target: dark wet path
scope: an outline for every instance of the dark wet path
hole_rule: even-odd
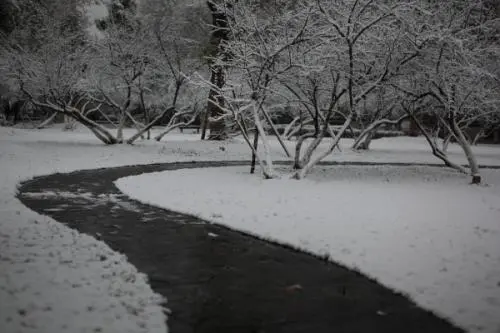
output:
[[[168,307],[172,311],[168,323],[171,333],[205,332],[216,333],[314,333],[381,332],[385,333],[434,332],[463,332],[447,322],[420,308],[406,298],[345,267],[216,225],[207,223],[197,218],[139,203],[122,194],[112,183],[118,178],[149,172],[187,168],[247,164],[236,162],[201,162],[119,167],[45,176],[23,183],[20,187],[19,199],[28,207],[42,214],[47,215],[73,228],[102,240],[115,250],[126,254],[130,262],[149,277],[152,289],[168,298]],[[176,195],[165,188],[164,195]]]

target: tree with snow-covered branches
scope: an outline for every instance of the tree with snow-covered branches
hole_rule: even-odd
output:
[[[457,0],[444,4],[431,3],[420,19],[413,22],[413,26],[417,29],[415,36],[426,42],[413,69],[394,86],[420,106],[415,107],[407,102],[405,108],[428,141],[434,154],[448,165],[460,171],[471,175],[473,184],[480,183],[479,165],[464,131],[474,120],[493,121],[498,114],[500,81],[498,74],[498,39],[496,35],[498,18],[491,14],[491,9],[483,2],[473,3]],[[453,137],[463,150],[468,162],[468,169],[449,160],[445,149],[439,147],[436,139],[440,129],[449,137]],[[431,116],[437,129],[434,135],[427,129],[414,111],[425,108],[424,115]]]
[[[175,20],[174,12],[163,20],[133,12],[127,13],[121,8],[111,8],[109,17],[98,22],[101,29],[99,36],[92,38],[85,34],[85,19],[78,4],[66,4],[66,9],[58,8],[57,14],[52,7],[40,6],[36,17],[37,23],[45,28],[37,30],[37,44],[26,40],[29,36],[25,26],[17,26],[7,39],[8,44],[3,51],[6,55],[2,68],[13,86],[17,86],[35,105],[77,121],[87,127],[105,144],[132,143],[164,118],[169,117],[167,128],[157,137],[158,141],[170,130],[190,123],[196,120],[199,102],[193,98],[192,91],[184,89],[186,79],[201,63],[193,53],[191,44],[196,43],[181,36],[182,23],[181,19]],[[137,128],[137,132],[126,140],[123,136],[123,130],[128,122]],[[81,22],[81,26],[71,25],[71,29],[66,27],[68,17],[72,12]],[[94,121],[103,117],[117,130],[115,135],[110,128]],[[134,110],[140,108],[145,115],[142,123]],[[153,105],[162,111],[152,114],[145,110]],[[179,108],[180,99],[185,105]]]
[[[303,134],[296,145],[295,154],[296,179],[304,177],[314,165],[331,153],[346,130],[355,122],[362,122],[360,103],[378,91],[419,53],[415,48],[402,52],[405,28],[400,22],[400,17],[414,11],[409,2],[391,2],[387,4],[371,1],[346,1],[333,2],[325,1],[315,1],[291,4],[260,14],[258,4],[235,3],[220,9],[231,10],[229,25],[232,37],[224,46],[231,56],[229,60],[218,58],[221,66],[233,72],[238,71],[248,82],[249,101],[255,101],[257,109],[252,118],[263,140],[264,152],[268,151],[264,129],[259,129],[261,117],[274,129],[266,111],[270,100],[277,99],[305,107],[314,128],[313,132]],[[327,133],[333,139],[326,151],[314,154]],[[330,121],[335,117],[344,119],[341,126],[334,130]],[[308,138],[314,138],[302,156],[301,147]],[[224,99],[231,99],[226,93]]]

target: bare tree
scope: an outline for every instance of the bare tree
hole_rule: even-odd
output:
[[[293,177],[302,178],[322,159],[332,152],[347,129],[355,123],[362,123],[360,103],[374,95],[418,55],[418,48],[401,51],[406,29],[399,17],[413,10],[409,2],[391,2],[387,5],[372,1],[345,1],[333,3],[326,1],[317,1],[309,3],[296,3],[273,10],[267,8],[265,13],[259,12],[257,7],[247,4],[227,2],[217,8],[221,11],[230,9],[229,31],[232,37],[222,45],[231,58],[219,57],[214,61],[217,65],[244,80],[246,93],[237,97],[234,92],[236,85],[231,83],[224,90],[211,82],[212,89],[217,90],[223,99],[213,101],[220,109],[231,110],[237,104],[235,114],[242,119],[251,119],[263,144],[268,177],[273,171],[264,123],[275,134],[287,154],[286,146],[272,121],[269,109],[276,104],[293,104],[304,110],[305,118],[294,115],[295,119],[285,131],[287,135],[305,127],[307,121],[313,126],[312,132],[306,131],[297,141],[295,152],[294,165],[297,170]],[[314,154],[326,136],[332,137],[332,142],[324,153]],[[340,126],[332,127],[333,119],[343,119]],[[302,146],[308,139],[312,140],[302,155]],[[220,116],[218,120],[227,119],[231,112]],[[379,113],[384,113],[392,108],[384,106]],[[380,123],[375,125],[362,135],[369,134]],[[246,139],[255,155],[256,148]],[[224,103],[231,104],[224,108]]]
[[[143,126],[135,120],[131,113],[133,109],[137,107],[140,91],[136,88],[142,88],[141,79],[150,68],[150,60],[147,53],[148,48],[140,41],[144,40],[145,34],[141,29],[132,30],[126,29],[116,26],[111,26],[107,30],[104,38],[96,42],[92,54],[93,58],[91,84],[95,87],[93,93],[93,98],[97,101],[107,105],[116,111],[115,116],[118,122],[116,138],[119,144],[124,142],[123,130],[129,121],[140,130]]]
[[[385,126],[391,126],[391,128],[399,128],[402,122],[408,118],[408,115],[398,107],[398,100],[399,96],[395,93],[394,89],[386,85],[376,90],[370,101],[364,100],[361,113],[361,116],[364,120],[365,127],[357,136],[352,146],[353,149],[358,150],[365,150],[369,149],[370,144],[375,136],[378,129]]]
[[[412,116],[429,143],[434,154],[448,165],[471,175],[473,184],[481,183],[478,163],[464,130],[472,120],[481,118],[488,119],[487,114],[495,114],[499,104],[498,88],[500,80],[495,70],[498,66],[498,53],[495,39],[496,19],[487,15],[489,9],[482,3],[472,3],[460,1],[451,1],[445,5],[430,4],[433,15],[428,14],[420,16],[421,22],[414,21],[412,25],[418,29],[418,38],[426,41],[413,71],[400,81],[399,88],[402,92],[416,100],[425,99],[428,105],[427,112],[421,113],[433,119],[436,129],[443,129],[449,138],[454,137],[467,158],[469,170],[452,163],[447,159],[445,149],[438,149],[436,141],[415,115]],[[438,130],[434,136],[438,135]]]
[[[342,126],[338,127],[331,143],[325,152],[318,154],[315,158],[311,158],[321,142],[322,136],[317,137],[309,147],[301,163],[295,166],[302,169],[296,172],[295,177],[300,179],[306,175],[312,167],[332,152],[345,132],[354,122],[363,125],[361,102],[365,101],[382,89],[390,79],[398,75],[402,68],[410,62],[418,53],[417,49],[409,52],[400,52],[402,38],[405,34],[405,27],[401,23],[400,16],[412,11],[411,4],[404,1],[383,3],[372,1],[339,1],[334,4],[327,1],[316,1],[316,8],[319,20],[315,23],[323,27],[323,44],[317,50],[317,63],[337,75],[336,85],[342,88],[337,90],[347,93],[343,102],[341,98],[342,94],[331,94],[337,102],[333,106],[342,105],[344,112],[344,121]],[[315,116],[316,132],[318,128],[317,122],[322,118]],[[329,125],[327,120],[323,125],[326,130]],[[382,112],[391,108],[382,106]],[[323,119],[330,119],[326,115]],[[376,125],[372,128],[365,135],[371,131]]]
[[[160,107],[163,111],[159,112],[142,130],[128,140],[130,144],[140,135],[149,130],[163,119],[169,117],[168,123],[163,131],[155,137],[157,141],[161,140],[167,133],[179,127],[188,126],[198,120],[200,116],[200,98],[188,85],[190,76],[202,67],[203,63],[197,56],[200,42],[182,36],[182,28],[186,23],[178,17],[179,6],[173,5],[165,9],[164,15],[147,17],[146,22],[147,26],[146,30],[150,33],[149,39],[151,44],[148,53],[151,70],[145,74],[144,80],[149,83],[147,87],[138,87],[140,100],[149,99],[150,103]]]
[[[22,38],[26,28],[22,26],[11,34],[7,47],[8,61],[6,65],[7,76],[34,105],[44,108],[63,115],[67,119],[73,119],[87,127],[102,141],[108,144],[117,142],[107,129],[91,120],[88,116],[98,110],[99,106],[89,104],[86,100],[86,87],[85,78],[87,74],[87,66],[86,61],[87,47],[82,41],[82,35],[80,31],[67,28],[67,20],[74,16],[65,16],[78,10],[75,4],[67,3],[65,8],[58,8],[62,12],[52,11],[48,7],[38,6],[38,17],[44,25],[43,29],[37,31],[41,43],[33,44]],[[61,16],[55,16],[57,12]]]
[[[307,13],[305,15],[263,16],[257,14],[252,6],[229,2],[217,6],[217,11],[226,11],[231,10],[227,28],[232,37],[221,45],[230,57],[222,55],[214,59],[213,66],[227,70],[233,80],[227,81],[224,87],[211,82],[207,82],[212,92],[211,104],[223,111],[218,117],[209,117],[208,120],[218,122],[232,120],[244,134],[246,140],[252,150],[263,167],[264,175],[269,178],[274,177],[273,165],[266,131],[267,127],[277,137],[286,155],[291,156],[273,121],[270,112],[276,95],[272,90],[277,87],[277,80],[280,75],[290,69],[292,65],[282,62],[282,58],[289,49],[305,41],[304,37],[308,24],[309,17]],[[249,120],[262,141],[263,147],[263,155],[257,152],[244,127]],[[240,78],[239,82],[235,82],[234,78]]]

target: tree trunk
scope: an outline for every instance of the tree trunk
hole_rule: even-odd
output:
[[[207,108],[201,117],[201,140],[205,140],[206,135],[206,131],[208,127],[208,120],[209,116],[208,105]],[[210,101],[210,96],[209,99]]]
[[[468,160],[471,176],[472,177],[471,182],[473,184],[481,184],[481,177],[479,171],[479,167],[475,156],[472,150],[469,142],[455,120],[454,116],[451,116],[450,122],[451,128],[467,159]]]
[[[252,152],[252,157],[250,173],[253,174],[255,170],[256,159],[256,155],[258,148],[258,139],[259,137],[257,129],[254,134],[254,138],[253,145],[254,149]]]
[[[359,144],[358,149],[363,150],[369,150],[369,147],[372,140],[375,134],[373,130],[366,135],[364,141]]]
[[[419,127],[418,127],[416,122],[414,118],[412,117],[410,121],[409,128],[409,136],[414,137],[418,136]]]
[[[121,111],[120,112],[120,119],[117,131],[117,135],[116,138],[118,142],[119,143],[123,143],[123,130],[125,126],[126,121],[126,117],[125,112]]]
[[[261,109],[266,120],[271,128],[271,129],[273,133],[276,137],[283,149],[287,157],[289,158],[292,156],[291,155],[282,138],[279,133],[270,116],[267,112],[263,106],[261,106]]]
[[[144,114],[144,119],[145,119],[144,123],[146,124],[150,124],[150,114],[149,110],[146,106],[146,104],[144,98],[144,91],[145,90],[141,89],[140,94],[140,98],[141,108]],[[146,135],[147,140],[150,140],[151,133],[150,129],[152,126],[147,129],[147,137]]]
[[[63,113],[70,116],[93,132],[95,136],[105,144],[114,144],[119,143],[117,139],[106,129],[104,127],[89,119],[84,115],[78,112],[68,112]]]
[[[294,127],[289,130],[286,136],[284,135],[285,140],[291,140],[293,136],[295,136],[300,137],[303,127],[303,126],[308,125],[314,120],[311,119],[303,122],[301,120],[298,125]]]
[[[225,112],[219,107],[225,104],[220,94],[220,90],[225,84],[224,68],[212,61],[209,63],[211,74],[210,83],[213,85],[209,93],[206,115],[205,116],[205,121],[202,132],[202,140],[205,136],[205,130],[209,125],[210,131],[209,140],[224,140],[228,138],[225,120],[220,117]],[[211,58],[221,57],[224,61],[228,59],[227,53],[221,46],[223,42],[229,40],[228,19],[226,12],[220,10],[217,6],[216,2],[212,0],[208,0],[207,4],[210,9],[212,17],[212,23],[213,27],[210,40],[210,45],[212,48]],[[219,120],[207,123],[209,117],[219,118]],[[211,101],[216,101],[217,105]]]
[[[484,128],[480,130],[474,137],[471,144],[475,146],[478,144],[479,140],[483,138],[485,136],[485,132]]]
[[[374,136],[376,130],[379,126],[384,125],[395,125],[400,126],[401,122],[407,118],[408,118],[408,115],[405,115],[395,120],[383,119],[373,122],[364,130],[360,134],[353,144],[352,149],[365,149],[365,150],[369,149],[369,145]],[[365,140],[362,142],[363,138]]]
[[[246,127],[243,123],[239,121],[237,116],[234,111],[232,111],[234,118],[235,121],[241,132],[244,139],[248,145],[260,166],[264,176],[266,179],[271,178],[266,172],[266,167],[265,163],[256,149],[250,140]],[[258,132],[258,128],[254,129]]]
[[[220,94],[216,89],[212,88],[208,96],[209,99],[207,109],[207,114],[209,119],[210,117],[217,118],[221,118],[214,121],[210,121],[204,126],[208,126],[210,129],[210,135],[208,136],[208,140],[224,140],[228,137],[226,129],[226,123],[225,119],[220,117],[225,113],[220,106],[224,105],[224,100]],[[219,66],[216,68],[212,68],[212,75],[210,79],[210,83],[211,83],[220,89],[225,86],[225,78],[223,69]],[[216,100],[216,103],[211,102]]]
[[[173,130],[182,126],[187,126],[193,123],[196,119],[196,115],[193,115],[191,119],[189,121],[185,122],[174,123],[170,124],[159,134],[154,138],[156,141],[160,141],[164,136]]]
[[[114,144],[118,143],[117,139],[104,127],[95,122],[88,118],[83,114],[78,111],[74,108],[69,107],[65,106],[60,106],[50,103],[43,103],[31,98],[31,102],[38,107],[42,107],[47,108],[51,110],[56,113],[62,114],[64,116],[68,116],[72,118],[86,127],[93,132],[95,136],[105,144]],[[72,111],[71,109],[76,110]]]
[[[432,139],[430,135],[427,131],[417,119],[414,114],[407,110],[408,115],[410,116],[412,121],[418,129],[424,136],[426,140],[430,146],[432,150],[433,155],[443,161],[445,165],[449,167],[459,171],[467,175],[467,169],[460,165],[452,162],[442,150],[437,146],[436,142]]]
[[[64,117],[64,130],[71,130],[75,129],[75,120],[72,118],[66,115]]]
[[[205,118],[209,123],[205,124],[205,128],[209,127],[210,131],[209,135],[208,140],[224,140],[228,138],[226,128],[225,119],[220,117],[225,113],[220,106],[224,105],[224,101],[222,97],[219,93],[215,88],[211,88],[208,101],[206,117]],[[210,82],[218,88],[222,88],[225,84],[225,78],[223,70],[220,66],[216,66],[216,68],[212,68],[212,72]],[[217,118],[221,118],[215,121],[208,121],[209,117]],[[216,100],[216,103],[211,102]]]
[[[306,165],[304,165],[302,169],[298,170],[292,177],[296,179],[301,179],[305,177],[310,170],[318,163],[332,152],[338,144],[342,136],[350,125],[353,119],[353,114],[352,111],[334,138],[332,143],[329,148],[318,156],[313,159],[309,160]]]
[[[300,120],[300,117],[295,117],[284,129],[282,134],[283,138],[288,139],[289,136],[287,135],[293,130],[293,126]]]
[[[42,129],[44,128],[53,122],[57,115],[57,112],[55,112],[40,124],[35,128],[37,129]]]
[[[446,153],[449,146],[449,142],[450,143],[453,136],[453,134],[449,133],[443,141],[442,148],[443,152],[445,152]]]
[[[260,119],[259,110],[260,108],[256,105],[257,103],[253,100],[254,105],[253,106],[254,121],[256,126],[256,130],[258,131],[260,136],[261,136],[264,150],[264,164],[265,168],[263,171],[264,178],[269,179],[274,178],[274,173],[272,160],[271,153],[268,141],[267,142],[266,134],[263,127]]]
[[[301,152],[302,146],[305,140],[309,138],[313,138],[315,134],[311,133],[307,133],[299,137],[296,143],[295,150],[294,163],[293,168],[299,170],[297,169],[302,169],[303,167],[301,156]]]
[[[158,123],[166,114],[172,110],[172,108],[168,108],[163,111],[163,112],[150,122],[141,130],[140,130],[134,135],[130,138],[127,141],[128,144],[132,144],[135,140],[143,135],[143,133],[148,132],[149,137],[150,129]],[[176,115],[172,116],[175,117],[175,116]]]

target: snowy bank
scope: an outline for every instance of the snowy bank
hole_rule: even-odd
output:
[[[473,332],[499,333],[500,327],[500,186],[500,170],[483,170],[486,186],[469,186],[464,176],[449,169],[434,167],[380,167],[336,166],[316,168],[307,180],[298,181],[289,179],[264,180],[248,173],[248,168],[238,167],[176,170],[119,179],[116,183],[122,191],[135,199],[158,206],[199,216],[205,219],[303,249],[319,255],[327,255],[334,260],[358,269],[384,284],[407,294],[419,304],[444,316]],[[173,195],[162,192],[167,187]]]
[[[205,143],[201,148],[195,137],[188,135],[166,137],[174,141],[167,144],[150,142],[133,146],[104,146],[85,129],[78,129],[73,132],[64,132],[59,128],[40,130],[26,130],[0,127],[0,245],[0,332],[20,332],[55,333],[62,332],[140,332],[155,333],[166,332],[165,316],[161,304],[162,298],[152,291],[145,276],[141,274],[121,255],[113,251],[105,244],[89,236],[80,234],[49,218],[35,213],[24,206],[15,196],[19,182],[41,175],[85,169],[135,164],[184,160],[191,160],[204,152],[205,158],[222,159],[220,144]],[[239,154],[232,158],[245,158]]]
[[[91,237],[80,234],[47,217],[34,213],[21,204],[15,197],[17,184],[38,175],[114,166],[193,160],[248,160],[250,156],[246,145],[240,138],[226,142],[199,142],[199,135],[171,133],[165,137],[165,143],[138,141],[135,146],[104,146],[84,128],[66,132],[57,127],[43,130],[16,129],[0,127],[0,262],[0,332],[92,332],[100,329],[104,332],[165,332],[165,317],[159,304],[160,299],[149,287],[145,278],[119,254],[114,252],[107,246]],[[347,148],[352,144],[352,140],[345,140],[342,153],[336,153],[328,159],[343,161],[367,161],[436,162],[422,138],[377,139],[373,144],[373,150],[365,153],[356,153]],[[481,164],[500,164],[500,155],[497,149],[485,146],[474,147]],[[276,141],[270,140],[275,159],[285,159]],[[457,146],[451,145],[450,156],[460,162],[465,162]],[[291,148],[295,142],[286,142]]]

